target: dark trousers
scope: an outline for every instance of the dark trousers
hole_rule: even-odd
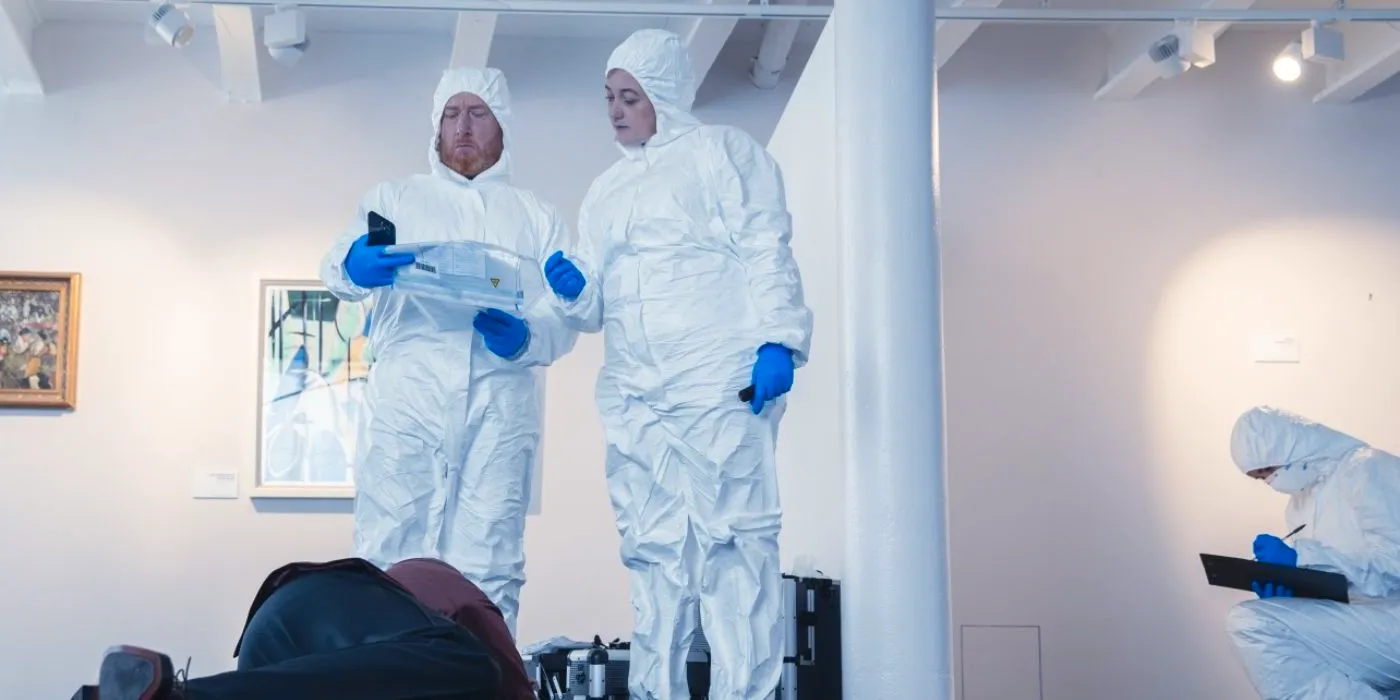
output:
[[[484,647],[467,630],[420,604],[410,595],[375,576],[354,571],[306,572],[277,589],[257,610],[244,632],[237,671],[189,680],[186,691],[190,700],[313,700],[319,698],[339,700],[497,700],[499,692],[499,669]]]

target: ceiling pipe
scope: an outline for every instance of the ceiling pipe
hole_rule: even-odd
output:
[[[297,0],[297,6],[304,8],[396,10],[466,12],[490,12],[512,14],[635,17],[641,16],[755,19],[827,19],[833,9],[829,6],[759,4],[755,5],[697,4],[674,0],[661,0],[645,2],[624,2],[600,0]],[[288,0],[187,0],[176,5],[213,4],[271,8]],[[145,5],[150,0],[50,0],[55,2]]]
[[[771,89],[777,86],[785,68],[795,39],[800,27],[800,20],[775,20],[769,20],[765,29],[758,53],[753,62],[750,72],[750,79],[760,89]],[[785,2],[790,5],[805,5],[806,0],[775,0],[775,2]]]
[[[595,16],[719,17],[739,19],[829,19],[833,9],[826,5],[785,5],[775,4],[729,5],[694,4],[675,0],[658,0],[646,2],[624,2],[600,0],[307,0],[297,2],[302,7],[338,9],[368,9],[467,12],[475,11],[516,14]],[[1349,22],[1400,22],[1400,8],[1384,9],[1276,10],[1254,9],[1233,10],[1197,9],[1129,10],[980,8],[963,6],[935,10],[937,20],[1003,23],[1068,23],[1095,24],[1133,22],[1145,23],[1186,21],[1277,24]],[[270,8],[287,0],[187,0],[176,5],[217,4]],[[52,2],[146,5],[150,0],[48,0]]]
[[[1307,9],[1285,10],[1250,9],[1229,10],[1213,9],[1116,9],[1108,10],[1047,8],[1033,9],[1007,8],[963,7],[935,9],[937,20],[958,21],[1036,23],[1084,23],[1093,24],[1127,22],[1165,22],[1188,21],[1240,23],[1273,23],[1286,24],[1320,22],[1400,22],[1400,8],[1380,9]]]

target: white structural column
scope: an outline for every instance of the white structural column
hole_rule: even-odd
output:
[[[40,77],[31,54],[31,48],[34,30],[39,25],[39,18],[32,5],[25,0],[0,0],[0,97],[8,95],[42,96],[44,92],[44,85]]]
[[[1342,32],[1345,40],[1344,59],[1341,63],[1321,66],[1306,66],[1304,70],[1325,68],[1327,75],[1326,87],[1314,97],[1314,102],[1338,104],[1356,100],[1400,72],[1400,31],[1390,23],[1358,23],[1342,23],[1333,28]]]
[[[667,20],[667,28],[679,35],[687,47],[691,58],[695,85],[697,89],[701,86],[738,22],[736,18],[712,17],[673,17]],[[749,0],[701,0],[700,4],[715,6],[736,5],[747,5]]]
[[[499,13],[489,12],[458,12],[453,46],[449,61],[449,68],[472,67],[486,67],[488,64]]]
[[[936,25],[935,41],[938,48],[936,67],[941,68],[961,47],[980,26],[980,21],[952,21],[939,19]],[[994,9],[1000,6],[1004,0],[952,0],[951,7],[971,9],[981,8]]]
[[[924,0],[837,0],[832,17],[836,41],[837,170],[842,243],[842,399],[845,436],[845,541],[842,592],[843,697],[952,699],[944,463],[943,376],[939,255],[935,227],[934,3]]]
[[[244,6],[215,4],[211,6],[213,20],[215,25],[224,93],[231,102],[248,103],[262,102],[263,98],[261,79],[261,45],[258,32],[258,18],[254,16],[253,8]]]

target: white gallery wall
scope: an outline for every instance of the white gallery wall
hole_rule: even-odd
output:
[[[1222,630],[1227,609],[1246,595],[1204,585],[1199,552],[1249,556],[1255,534],[1281,531],[1284,497],[1238,474],[1229,459],[1228,436],[1236,415],[1259,402],[1289,407],[1394,451],[1400,442],[1400,202],[1393,175],[1399,144],[1400,99],[1383,86],[1374,97],[1349,106],[1313,106],[1317,84],[1282,85],[1267,74],[1271,58],[1294,36],[1242,29],[1221,38],[1217,65],[1153,86],[1137,101],[1114,104],[1093,102],[1108,44],[1092,30],[983,26],[940,74],[941,218],[951,557],[957,684],[962,700],[1235,700],[1254,696]],[[827,28],[770,144],[786,171],[805,277],[837,272],[831,27]],[[821,411],[832,430],[783,449],[817,456],[803,469],[811,482],[840,481],[839,436],[838,374],[823,368],[798,376],[806,398],[825,397],[825,405],[799,404],[795,411]],[[1256,335],[1297,337],[1301,363],[1253,364],[1250,347]],[[818,323],[826,330],[839,312],[835,295],[816,290]],[[818,348],[840,348],[829,335]]]
[[[1221,38],[1217,65],[1153,87],[1133,103],[1097,105],[1090,97],[1101,79],[1106,43],[1093,29],[982,27],[939,75],[942,194],[941,220],[954,645],[962,700],[1237,699],[1254,696],[1223,633],[1225,612],[1246,595],[1205,586],[1198,552],[1248,555],[1254,534],[1280,531],[1285,498],[1239,474],[1229,460],[1228,438],[1235,416],[1259,402],[1289,407],[1390,449],[1400,449],[1400,202],[1393,176],[1400,102],[1387,88],[1353,106],[1310,105],[1317,84],[1280,85],[1268,73],[1269,60],[1292,38],[1275,32],[1233,31]],[[787,171],[805,274],[837,272],[832,30],[828,27],[769,146]],[[1298,338],[1301,364],[1252,364],[1252,342],[1256,336]],[[838,421],[836,372],[798,378],[807,395],[833,399],[822,411]],[[826,458],[811,467],[813,480],[840,479],[840,465]],[[840,309],[823,287],[817,317],[824,327]],[[841,454],[835,430],[818,445],[804,444],[814,454]]]
[[[1250,698],[1222,631],[1222,616],[1243,594],[1204,587],[1199,552],[1248,555],[1254,534],[1280,530],[1285,498],[1241,476],[1228,458],[1228,433],[1238,413],[1257,403],[1281,404],[1391,449],[1400,448],[1400,338],[1395,334],[1400,315],[1400,203],[1391,184],[1400,101],[1384,97],[1342,108],[1312,105],[1317,84],[1282,86],[1267,72],[1271,59],[1292,37],[1241,31],[1225,36],[1216,67],[1156,86],[1143,100],[1125,105],[1095,105],[1081,98],[1097,83],[1098,51],[1074,37],[1009,30],[987,48],[1023,46],[1020,60],[994,62],[985,48],[957,58],[988,71],[948,72],[943,128],[948,379],[954,585],[958,624],[1040,624],[1046,698]],[[1257,334],[1297,335],[1304,361],[1296,366],[1251,363],[1251,346]]]
[[[1084,30],[983,26],[941,75],[942,226],[955,649],[960,650],[964,700],[1040,698],[1051,700],[1251,697],[1222,632],[1224,611],[1244,596],[1203,586],[1197,552],[1245,553],[1255,533],[1280,529],[1283,498],[1239,476],[1228,461],[1227,435],[1234,416],[1256,402],[1280,403],[1392,449],[1400,449],[1396,358],[1400,349],[1400,203],[1390,183],[1400,99],[1384,93],[1349,107],[1312,106],[1308,86],[1279,86],[1265,71],[1286,36],[1233,30],[1221,40],[1218,65],[1154,87],[1130,104],[1093,103],[1107,44]],[[369,184],[424,168],[430,94],[451,45],[447,37],[325,35],[295,70],[274,69],[263,105],[227,105],[215,94],[216,52],[197,42],[185,55],[134,49],[130,31],[58,25],[40,30],[37,59],[53,92],[42,101],[0,100],[0,269],[82,271],[85,280],[78,411],[62,415],[28,412],[0,414],[0,526],[10,546],[0,588],[0,686],[15,697],[63,697],[88,675],[105,645],[131,641],[194,657],[194,674],[224,670],[256,584],[275,565],[345,556],[350,543],[346,502],[251,502],[245,496],[255,448],[257,279],[314,276],[321,252]],[[777,127],[788,85],[774,95],[716,87],[702,114],[767,136],[786,173],[797,233],[793,241],[817,318],[812,363],[799,374],[781,442],[785,564],[809,554],[826,574],[841,575],[840,344],[831,37],[826,34]],[[549,374],[543,514],[529,519],[521,636],[626,634],[631,614],[602,476],[602,437],[591,394],[602,345],[591,336]],[[595,80],[611,44],[500,39],[492,61],[508,71],[518,105],[518,178],[572,217],[588,181],[613,158]],[[245,497],[234,501],[192,501],[189,480],[193,471],[239,471]],[[1251,364],[1250,341],[1259,333],[1299,337],[1301,364]]]
[[[41,101],[0,98],[0,270],[80,271],[84,276],[78,410],[67,414],[6,410],[0,417],[0,530],[8,543],[0,586],[0,697],[66,697],[93,674],[105,646],[132,642],[192,656],[195,675],[225,670],[255,589],[269,571],[289,561],[330,559],[350,555],[349,501],[249,501],[256,437],[259,278],[315,278],[321,256],[371,184],[426,169],[432,90],[452,48],[450,36],[323,34],[296,69],[269,66],[262,105],[229,104],[220,97],[212,33],[180,54],[142,45],[139,31],[120,27],[57,24],[43,27],[36,38],[37,60],[51,93]],[[602,342],[592,335],[549,373],[542,513],[527,524],[527,574],[519,633],[524,642],[554,635],[626,637],[632,615],[602,470],[603,438],[592,397]],[[506,70],[515,99],[517,181],[555,204],[571,222],[589,181],[616,158],[602,100],[602,69],[613,42],[497,37],[491,63]],[[701,117],[746,128],[766,142],[792,88],[790,81],[767,93],[747,84],[745,54],[725,52],[701,92]],[[795,498],[787,540],[799,551],[828,546],[825,558],[839,554],[839,538],[817,511],[830,509],[818,498]],[[239,472],[243,496],[237,500],[191,499],[193,472]],[[794,50],[791,76],[798,72],[810,46]]]

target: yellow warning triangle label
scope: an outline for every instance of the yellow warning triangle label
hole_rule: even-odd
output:
[[[497,288],[500,282],[500,278],[492,277],[494,278],[490,278],[490,281],[493,287],[493,288]]]

